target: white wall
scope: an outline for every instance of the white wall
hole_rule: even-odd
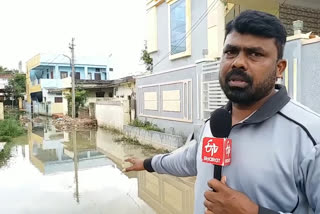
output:
[[[129,102],[126,100],[122,101],[120,101],[114,102],[116,101],[110,102],[112,101],[101,102],[97,102],[96,107],[95,116],[97,120],[98,126],[105,126],[114,128],[122,130],[123,129],[123,125],[128,124],[130,121],[130,116],[128,111],[129,107]]]
[[[8,79],[1,79],[0,77],[0,89],[4,89],[7,84],[8,86]]]

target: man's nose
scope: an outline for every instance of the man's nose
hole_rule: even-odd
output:
[[[247,70],[247,59],[244,53],[242,52],[240,52],[234,59],[233,63],[232,64],[232,68],[240,68],[246,70]]]

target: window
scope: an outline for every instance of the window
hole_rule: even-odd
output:
[[[100,68],[95,68],[96,73],[97,72],[100,72]]]
[[[109,68],[109,71],[112,72],[113,72],[113,68]]]
[[[55,97],[55,103],[62,103],[63,101],[62,97]]]
[[[170,34],[169,38],[170,44],[169,43],[170,49],[171,54],[169,59],[174,59],[191,55],[191,34],[187,33],[191,30],[191,13],[190,8],[191,4],[191,0],[167,0],[169,3],[169,23],[170,27],[169,34]]]
[[[177,1],[171,5],[170,10],[170,26],[171,54],[173,54],[171,55],[187,51],[186,50],[186,40],[185,42],[186,34],[186,4],[185,0],[179,0]]]
[[[68,76],[68,72],[61,71],[60,74],[61,79],[69,77]]]
[[[105,92],[96,92],[96,96],[97,98],[100,97],[104,97]]]

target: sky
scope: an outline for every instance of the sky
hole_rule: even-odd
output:
[[[144,48],[146,15],[145,1],[141,0],[28,0],[0,0],[0,65],[12,69],[18,69],[19,60],[23,62],[23,72],[26,68],[25,63],[31,58],[39,53],[54,53],[71,55],[69,47],[72,37],[75,37],[75,56],[111,56],[110,60],[114,69],[110,75],[112,79],[141,72],[145,70],[144,66],[140,59],[141,50]]]

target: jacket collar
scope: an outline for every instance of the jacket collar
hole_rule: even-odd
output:
[[[275,88],[279,91],[276,93],[265,102],[254,114],[243,122],[244,123],[257,123],[262,122],[270,118],[276,114],[278,112],[290,101],[290,97],[288,96],[286,88],[282,85],[277,84],[276,83]],[[225,107],[223,108],[225,108],[231,112],[232,107],[232,103],[230,100]]]

